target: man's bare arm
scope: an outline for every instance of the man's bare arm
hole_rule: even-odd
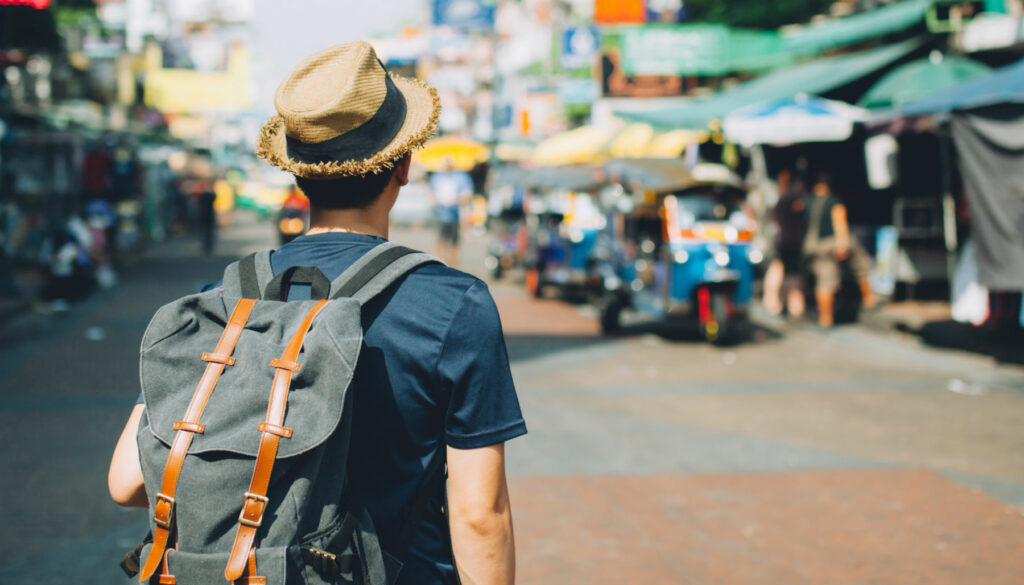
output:
[[[108,488],[111,496],[115,502],[123,506],[134,507],[148,507],[148,499],[145,491],[142,471],[137,447],[136,436],[140,420],[144,409],[144,405],[139,404],[134,407],[115,448],[108,475]]]
[[[483,448],[463,450],[447,447],[448,477],[448,497],[452,542],[457,569],[463,585],[512,585],[515,580],[515,552],[510,505],[505,474],[504,443]]]
[[[837,246],[836,255],[839,259],[844,259],[848,256],[850,248],[850,235],[846,209],[844,205],[840,204],[836,204],[833,208],[831,213]]]

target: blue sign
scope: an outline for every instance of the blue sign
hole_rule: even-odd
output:
[[[673,23],[680,23],[686,21],[688,17],[688,11],[686,6],[684,0],[645,0],[646,21],[649,23],[664,22]]]
[[[557,92],[559,99],[563,104],[568,105],[591,104],[600,97],[600,86],[596,80],[592,79],[563,79],[558,82],[557,87]]]
[[[561,60],[562,66],[567,69],[572,69],[592,65],[600,48],[600,39],[597,27],[593,26],[569,27],[563,32]]]
[[[432,0],[432,17],[434,26],[447,26],[464,30],[493,30],[495,20],[496,0]]]

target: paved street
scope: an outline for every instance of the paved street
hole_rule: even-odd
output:
[[[614,340],[599,337],[594,316],[586,308],[554,300],[533,300],[511,283],[491,283],[504,323],[515,378],[530,432],[508,446],[521,583],[553,585],[757,584],[1024,585],[1024,370],[970,354],[923,347],[915,338],[852,326],[825,333],[781,323],[763,322],[751,342],[724,350],[704,345],[690,333],[635,323]],[[117,290],[99,293],[61,316],[20,315],[0,330],[0,486],[0,585],[127,584],[116,562],[145,533],[145,512],[120,509],[106,497],[105,476],[111,450],[137,393],[137,346],[146,321],[157,306],[215,279],[230,258],[273,243],[270,226],[243,221],[225,231],[218,258],[195,258],[198,246],[181,240],[160,246],[128,267]],[[397,230],[394,240],[430,250],[431,234],[417,230]],[[482,239],[469,235],[463,250],[465,266],[481,267]]]

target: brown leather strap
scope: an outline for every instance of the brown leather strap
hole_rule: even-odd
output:
[[[244,494],[237,533],[225,573],[227,581],[234,581],[243,575],[246,556],[253,548],[256,533],[261,524],[268,503],[267,492],[280,438],[284,433],[278,431],[283,425],[287,401],[292,375],[298,368],[295,362],[312,322],[328,301],[322,299],[313,306],[291,339],[280,359],[270,362],[276,371],[271,391],[265,424],[261,426],[261,437],[253,474],[248,491]]]
[[[174,517],[174,496],[180,472],[194,433],[198,430],[198,422],[220,375],[225,368],[227,360],[219,361],[209,361],[181,423],[175,425],[178,429],[172,444],[162,478],[161,487],[154,506],[154,522],[153,545],[139,576],[139,582],[145,582],[153,575],[167,548]],[[224,356],[231,355],[256,301],[252,299],[241,299],[236,305],[213,354]]]

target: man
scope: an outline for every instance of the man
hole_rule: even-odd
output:
[[[447,493],[442,479],[430,488],[429,504],[405,557],[399,584],[509,584],[514,582],[514,541],[504,467],[504,441],[526,433],[512,381],[497,310],[484,282],[446,266],[425,264],[363,307],[364,343],[354,377],[354,413],[348,474],[349,492],[367,506],[385,549],[396,540],[413,498],[428,479],[427,469],[440,458],[447,462]],[[271,261],[275,274],[297,265],[316,266],[331,280],[388,236],[388,215],[409,173],[410,153],[435,132],[440,104],[435,90],[417,81],[387,75],[368,43],[356,42],[335,46],[307,58],[279,87],[274,101],[279,114],[265,124],[256,154],[292,175],[310,200],[311,229],[273,253]],[[136,406],[116,448],[109,476],[110,493],[121,505],[147,505],[134,437],[144,406]],[[288,300],[309,298],[309,288],[293,286]]]
[[[807,206],[807,234],[804,240],[803,250],[815,279],[815,299],[818,311],[818,324],[823,328],[831,328],[834,322],[834,300],[841,283],[840,263],[849,258],[861,292],[862,305],[867,308],[874,308],[876,301],[869,281],[870,259],[850,232],[846,208],[832,192],[829,177],[823,172],[817,179],[813,187],[813,196],[809,198]]]
[[[430,179],[431,193],[435,209],[435,215],[439,225],[439,235],[436,246],[436,255],[453,267],[458,266],[458,253],[460,222],[460,207],[469,201],[473,193],[473,184],[468,173],[455,167],[454,160],[450,157],[446,157],[443,163],[443,169],[433,174]]]
[[[778,189],[781,195],[772,213],[777,229],[774,246],[776,256],[769,266],[764,279],[764,305],[767,311],[774,315],[782,314],[783,307],[783,290],[785,289],[785,308],[793,319],[803,316],[804,309],[804,293],[801,285],[802,265],[803,258],[801,248],[807,231],[804,188],[801,180],[793,181],[790,169],[783,169],[778,176]]]

